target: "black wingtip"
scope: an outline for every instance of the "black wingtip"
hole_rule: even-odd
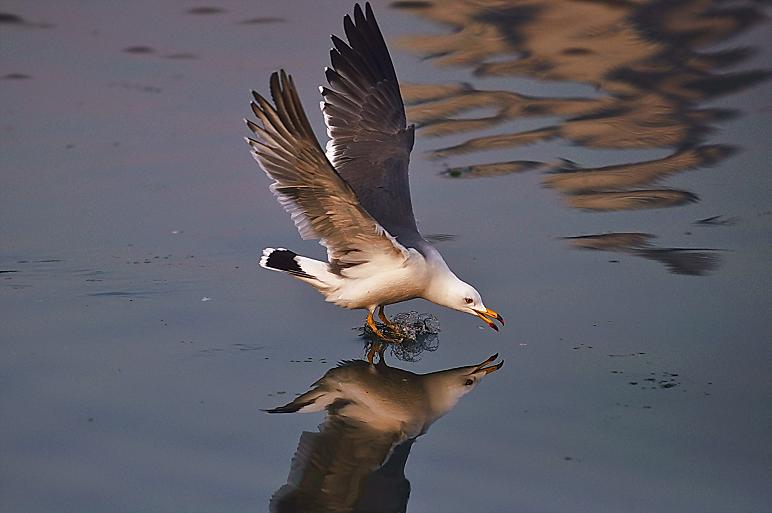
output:
[[[285,405],[269,409],[261,409],[263,412],[271,414],[284,413],[294,413],[298,411],[303,405],[294,405],[293,402]]]
[[[303,408],[313,403],[315,401],[311,400],[309,401],[296,402],[294,401],[289,403],[281,406],[269,409],[261,409],[261,411],[271,414],[282,413],[295,413],[299,411]]]
[[[333,34],[331,35],[331,39],[335,48],[330,50],[331,58],[333,53],[337,53],[339,56],[341,51],[346,49],[350,49],[349,45],[339,37]]]
[[[266,409],[260,409],[260,411],[270,414],[285,413],[293,413],[298,410],[292,410],[288,409],[285,407],[276,407],[278,408]]]
[[[327,79],[328,83],[332,84],[332,82],[339,79],[339,76],[337,72],[332,68],[326,68],[324,72],[325,74],[325,78]],[[331,57],[334,55],[339,55],[335,50],[331,51]]]
[[[356,26],[350,15],[346,14],[343,21],[344,31],[351,43],[351,34],[356,31]],[[361,8],[359,11],[361,16]],[[356,15],[356,8],[355,9],[355,17]],[[358,7],[358,3],[356,7]]]

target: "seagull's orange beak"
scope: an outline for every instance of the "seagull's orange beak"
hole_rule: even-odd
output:
[[[486,323],[488,326],[496,331],[500,330],[494,323],[492,319],[494,319],[500,322],[503,327],[504,323],[505,325],[503,317],[493,310],[487,307],[484,312],[476,310],[473,310],[474,314]]]

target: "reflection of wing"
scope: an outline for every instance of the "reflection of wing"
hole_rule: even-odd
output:
[[[404,259],[407,253],[360,205],[354,192],[334,170],[322,152],[306,117],[291,78],[283,72],[271,76],[271,93],[276,104],[275,108],[259,94],[253,92],[256,103],[252,102],[252,109],[261,122],[262,127],[248,121],[248,126],[261,140],[248,140],[255,158],[269,177],[275,180],[270,188],[291,216],[303,239],[318,239],[327,248],[330,261],[345,267],[369,261],[375,256],[387,255]]]
[[[353,23],[349,15],[344,18],[344,28],[349,44],[332,35],[335,48],[331,52],[332,69],[326,69],[326,76],[331,88],[322,88],[323,99],[322,108],[331,139],[327,145],[327,155],[338,172],[351,185],[364,208],[391,234],[404,242],[418,237],[410,196],[408,173],[409,156],[414,142],[414,128],[406,126],[405,111],[397,79],[389,53],[372,11],[367,3],[365,16],[359,5],[355,6]]]
[[[410,493],[410,482],[405,478],[404,469],[411,449],[415,439],[409,439],[394,448],[387,462],[375,472],[369,475],[365,482],[364,490],[354,509],[354,513],[405,513]]]
[[[368,476],[378,469],[386,460],[398,438],[397,433],[386,433],[373,430],[365,424],[331,414],[326,420],[318,433],[304,432],[301,436],[298,448],[293,460],[287,484],[278,490],[271,499],[270,511],[274,513],[339,513],[352,511],[363,493]],[[386,489],[378,492],[390,495]]]

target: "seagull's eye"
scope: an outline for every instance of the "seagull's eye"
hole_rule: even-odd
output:
[[[470,379],[467,379],[464,384],[466,386],[470,386],[474,384],[474,380]]]
[[[473,299],[471,298],[465,297],[467,298],[464,298],[465,303],[469,304],[473,303]]]

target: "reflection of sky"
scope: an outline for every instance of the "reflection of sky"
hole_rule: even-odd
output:
[[[305,416],[268,417],[256,411],[304,389],[335,361],[359,356],[360,346],[348,328],[360,324],[361,314],[326,305],[311,291],[276,274],[255,269],[262,245],[285,246],[317,257],[324,253],[313,243],[300,241],[289,220],[274,201],[242,142],[251,86],[266,91],[268,73],[282,65],[292,72],[317,133],[324,134],[316,108],[330,31],[338,33],[352,2],[315,3],[310,16],[296,3],[217,3],[228,11],[217,15],[186,15],[190,3],[96,3],[88,6],[10,1],[2,9],[54,28],[2,26],[1,74],[24,73],[30,80],[0,80],[0,119],[3,185],[0,192],[0,271],[0,299],[2,317],[0,509],[11,511],[264,511],[271,493],[284,481],[299,433],[317,422]],[[552,511],[757,511],[769,505],[769,306],[769,92],[766,85],[716,100],[715,106],[742,109],[743,116],[722,123],[710,142],[742,145],[743,151],[717,166],[668,178],[667,185],[696,192],[702,201],[686,208],[590,215],[563,208],[555,192],[542,187],[540,173],[453,182],[438,176],[443,163],[414,157],[411,181],[422,230],[459,235],[439,246],[456,272],[479,287],[489,304],[508,318],[507,328],[498,335],[479,330],[474,320],[415,301],[404,307],[435,313],[442,322],[441,347],[410,368],[418,373],[456,366],[498,351],[508,364],[415,445],[406,470],[412,485],[410,508],[416,511],[533,510]],[[615,253],[572,251],[557,237],[619,230],[658,234],[657,246],[725,248],[720,272],[698,279],[663,273],[660,264]],[[518,148],[514,158],[540,161],[560,157],[593,166],[657,157],[656,150],[592,150],[565,145],[558,156],[548,143]],[[397,74],[410,83],[469,80],[464,70],[438,68],[395,50]],[[375,10],[388,39],[434,27],[379,3]],[[525,94],[591,95],[590,87],[518,78],[517,90]],[[760,47],[747,66],[769,67],[768,25],[743,34],[730,44]],[[678,373],[679,386],[648,391],[639,385],[651,373]],[[695,227],[692,221],[720,214],[740,219],[731,227]],[[240,26],[239,21],[260,16],[285,17],[289,22]],[[121,49],[140,45],[155,48],[156,54],[130,54]],[[416,154],[436,147],[436,141],[417,138]],[[199,59],[165,59],[172,53],[193,53]],[[504,87],[510,80],[486,79],[485,86]],[[133,292],[137,295],[91,296],[104,292]],[[266,347],[245,352],[235,343]]]

